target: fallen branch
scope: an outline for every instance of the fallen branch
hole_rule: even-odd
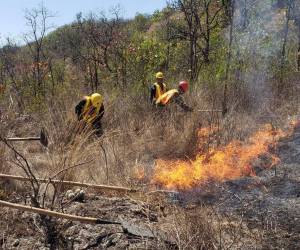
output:
[[[88,188],[92,188],[100,190],[122,191],[125,192],[136,192],[139,190],[124,187],[116,186],[101,185],[88,183],[84,183],[71,181],[53,180],[49,179],[43,179],[37,178],[36,180],[41,183],[49,183],[66,185],[83,187]],[[30,178],[25,177],[21,176],[8,175],[4,174],[0,174],[0,179],[11,179],[21,181],[31,181]]]
[[[221,110],[195,110],[198,112],[224,112]]]
[[[0,200],[0,206],[8,207],[14,209],[31,212],[53,217],[69,220],[73,221],[77,221],[82,223],[93,224],[112,224],[121,225],[121,223],[112,221],[104,220],[98,218],[86,217],[79,216],[61,213],[44,209],[21,205]]]

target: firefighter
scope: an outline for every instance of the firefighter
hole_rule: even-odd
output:
[[[167,87],[165,83],[164,82],[164,76],[162,72],[157,72],[155,76],[156,78],[156,82],[151,86],[150,91],[150,101],[154,106],[155,104],[157,99],[167,91]]]
[[[155,104],[159,107],[163,107],[167,105],[168,103],[173,102],[174,102],[181,107],[184,111],[189,112],[193,111],[194,110],[187,105],[185,103],[182,96],[188,89],[189,85],[187,81],[181,81],[179,84],[177,89],[172,89],[163,94],[156,100]]]
[[[101,136],[103,133],[102,127],[101,120],[104,114],[104,111],[103,98],[99,93],[95,93],[89,96],[86,96],[77,104],[75,108],[75,112],[77,116],[79,121],[84,121],[84,123],[92,126],[95,131],[96,135]]]

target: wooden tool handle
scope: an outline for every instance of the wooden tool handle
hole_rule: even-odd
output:
[[[49,210],[38,208],[26,206],[18,204],[16,204],[0,200],[0,206],[8,207],[14,209],[18,209],[18,210],[31,212],[53,217],[70,220],[73,221],[77,221],[82,223],[93,224],[113,224],[120,225],[121,223],[119,222],[104,220],[98,218],[86,217],[79,216],[61,213]]]
[[[27,141],[36,140],[40,140],[40,137],[27,137],[23,138],[15,137],[13,138],[5,138],[6,141]]]

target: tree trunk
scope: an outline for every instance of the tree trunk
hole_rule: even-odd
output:
[[[50,76],[52,84],[52,90],[51,92],[53,97],[55,93],[55,83],[53,71],[52,64],[51,60],[48,65],[49,65],[48,68],[49,66],[48,75],[50,72]]]
[[[231,19],[231,9],[230,11],[231,7],[231,3],[232,4],[231,0],[222,0],[222,5],[225,10],[225,13],[229,20]]]
[[[297,70],[300,71],[300,35],[299,36],[298,48],[297,59]],[[298,32],[300,33],[300,31]]]
[[[125,89],[127,86],[127,59],[128,55],[126,51],[126,50],[125,48],[125,52],[124,52],[122,57],[121,58],[122,62],[121,67],[122,72],[121,70],[122,82],[122,87]]]
[[[283,78],[285,62],[286,52],[287,39],[289,30],[290,15],[291,7],[291,3],[288,3],[288,7],[286,15],[286,20],[284,28],[283,41],[281,55],[280,72],[280,77],[278,85],[278,94],[280,94],[282,92],[283,88]]]
[[[224,84],[223,96],[222,107],[222,113],[223,117],[225,116],[228,110],[227,98],[228,92],[228,85],[229,75],[229,71],[231,64],[232,51],[233,33],[233,25],[235,6],[235,0],[234,0],[231,2],[230,11],[231,12],[230,19],[230,33],[228,50],[226,66]]]
[[[94,82],[95,90],[93,91],[97,91],[99,83],[98,74],[97,66],[97,62],[95,60],[94,62],[94,66],[93,64],[94,68]]]
[[[209,17],[210,13],[209,12],[209,3],[206,7],[205,14],[206,12],[206,19],[205,23],[206,29],[206,36],[204,37],[205,43],[205,48],[204,46],[203,55],[204,61],[207,65],[209,62],[210,46],[210,32]]]
[[[207,38],[205,40],[205,46],[203,50],[203,55],[204,63],[209,64],[210,60],[209,58],[210,52],[210,34],[208,30],[207,34]]]
[[[190,80],[193,81],[194,81],[196,77],[197,63],[196,46],[197,39],[193,36],[191,36],[190,39]]]
[[[298,19],[296,19],[295,22],[298,29],[298,44],[297,59],[297,70],[300,71],[300,18]]]

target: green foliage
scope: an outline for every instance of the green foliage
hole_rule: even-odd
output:
[[[125,90],[133,95],[140,93],[148,94],[148,87],[154,80],[154,73],[161,70],[167,75],[167,82],[173,85],[180,79],[189,79],[191,67],[191,44],[188,26],[184,14],[180,8],[173,8],[169,6],[160,11],[155,11],[153,15],[137,14],[133,20],[111,19],[95,14],[85,18],[81,17],[70,25],[65,25],[50,33],[44,38],[40,62],[48,66],[38,70],[34,66],[36,59],[30,44],[19,48],[10,43],[0,50],[0,79],[14,89],[14,95],[24,103],[27,111],[34,112],[45,109],[45,100],[60,93],[64,93],[76,87],[77,92],[90,92],[96,90],[107,91],[109,95],[113,93],[121,93]],[[297,68],[298,28],[291,22],[286,51],[283,61],[281,60],[282,42],[282,31],[284,20],[278,21],[275,16],[267,15],[264,11],[269,2],[254,3],[248,6],[246,27],[242,26],[243,21],[236,17],[232,46],[229,49],[229,33],[231,1],[210,1],[209,12],[201,15],[201,22],[204,26],[200,27],[195,26],[199,35],[196,45],[196,53],[198,78],[192,81],[196,84],[203,84],[214,87],[221,87],[225,80],[235,84],[244,82],[250,84],[247,80],[251,75],[256,75],[257,65],[261,65],[261,71],[265,72],[265,78],[282,77]],[[210,21],[215,12],[218,16],[213,21],[213,28],[209,29],[209,37],[205,37],[205,17],[209,15]],[[209,56],[204,59],[204,50],[208,48]],[[203,9],[199,8],[199,13],[203,13]],[[277,28],[277,32],[269,31]],[[40,80],[35,76],[39,73]],[[200,6],[204,3],[199,0]]]
[[[132,27],[131,27],[134,31],[139,32],[146,32],[148,29],[151,23],[150,24],[150,19],[148,15],[139,14],[139,12],[135,17],[132,22]]]

